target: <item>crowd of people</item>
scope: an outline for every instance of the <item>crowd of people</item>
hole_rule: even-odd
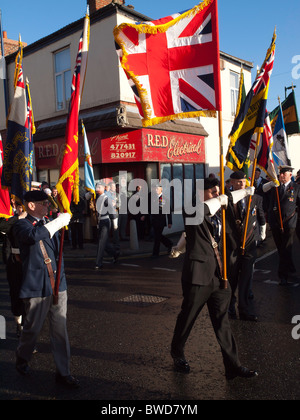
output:
[[[56,381],[70,388],[79,387],[79,381],[70,374],[70,347],[66,324],[67,300],[67,287],[63,261],[60,252],[60,230],[70,224],[71,243],[73,249],[84,247],[84,218],[89,215],[97,244],[97,254],[95,260],[95,270],[102,270],[105,251],[116,263],[120,254],[120,240],[127,240],[128,219],[135,221],[138,237],[143,240],[147,231],[153,242],[152,258],[159,257],[161,242],[166,247],[172,259],[184,253],[182,277],[183,303],[176,322],[171,348],[171,353],[176,371],[187,373],[191,370],[184,354],[184,347],[196,320],[203,307],[207,304],[213,327],[222,352],[227,380],[238,376],[248,378],[257,376],[257,372],[242,366],[237,353],[237,346],[230,327],[229,318],[258,322],[258,317],[255,311],[253,287],[253,271],[257,253],[257,246],[265,240],[268,224],[279,254],[278,274],[279,284],[286,286],[295,279],[297,274],[293,259],[293,242],[295,231],[300,239],[300,219],[298,209],[300,205],[300,170],[295,181],[292,177],[293,167],[283,165],[279,170],[279,184],[261,177],[261,172],[257,168],[254,187],[246,187],[246,176],[242,171],[232,172],[224,195],[220,195],[219,180],[214,175],[205,179],[201,197],[204,208],[204,218],[199,224],[185,224],[185,230],[176,246],[164,233],[164,229],[172,227],[172,214],[161,184],[157,184],[148,196],[148,211],[140,209],[141,185],[137,186],[133,197],[138,211],[130,215],[120,211],[123,200],[128,200],[126,193],[120,191],[118,184],[100,182],[95,186],[96,198],[90,192],[81,197],[78,203],[71,202],[72,219],[69,214],[60,212],[57,199],[57,190],[44,182],[40,185],[32,185],[32,190],[27,192],[22,204],[12,199],[13,217],[0,219],[0,230],[4,235],[3,254],[10,290],[12,312],[15,317],[19,341],[17,351],[16,368],[23,375],[29,374],[29,362],[36,349],[36,342],[46,316],[50,315],[50,335],[52,350],[56,366]],[[221,213],[225,210],[227,280],[223,278],[222,243],[222,221]],[[152,214],[153,202],[158,211]]]

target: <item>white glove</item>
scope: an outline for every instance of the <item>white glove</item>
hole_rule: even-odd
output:
[[[87,192],[86,194],[85,192],[85,198],[87,201],[92,198],[93,194],[91,192]]]
[[[62,228],[68,225],[70,221],[71,217],[69,213],[61,213],[57,218],[43,226],[49,231],[50,237],[51,239],[54,235],[54,234]]]
[[[117,230],[118,228],[118,218],[114,218],[116,219],[112,219],[113,230]]]
[[[176,258],[180,256],[181,254],[186,252],[186,236],[185,232],[183,232],[176,246],[172,247],[171,252],[169,256],[169,258]]]
[[[225,206],[227,209],[228,203],[228,196],[224,194],[225,195],[220,195],[219,197],[210,199],[205,201],[204,203],[208,206],[210,212],[210,216],[212,216],[222,207],[220,206]]]
[[[260,227],[260,237],[261,241],[264,241],[266,238],[266,224],[261,226]]]
[[[247,187],[247,188],[234,191],[231,192],[233,200],[233,204],[235,204],[246,197],[250,195],[254,195],[255,191],[255,187]]]
[[[265,184],[262,187],[264,193],[265,191],[265,193],[269,191],[271,188],[276,187],[276,188],[279,187],[279,184],[275,184],[272,180],[271,182],[269,182]]]

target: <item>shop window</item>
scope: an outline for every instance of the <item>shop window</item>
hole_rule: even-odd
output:
[[[184,205],[183,198],[183,177],[184,179],[183,170],[183,165],[179,163],[174,163],[173,166],[173,179],[175,180],[179,180],[181,185],[181,189],[178,188],[177,189],[175,185],[172,189],[174,200],[173,207],[175,212],[182,209],[183,205]]]
[[[70,99],[71,95],[71,78],[70,55],[70,49],[66,48],[54,54],[54,58],[55,64],[54,66],[55,70],[55,80],[56,102],[56,110],[58,111],[67,109],[68,103]]]

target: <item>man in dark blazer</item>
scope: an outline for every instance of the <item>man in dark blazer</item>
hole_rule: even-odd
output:
[[[298,211],[300,207],[300,185],[292,182],[292,175],[293,167],[285,165],[279,167],[279,178],[280,186],[276,186],[272,181],[264,185],[263,189],[267,197],[268,207],[268,220],[277,249],[279,257],[278,276],[281,285],[287,285],[289,280],[293,280],[296,274],[296,270],[293,259],[293,247],[294,235],[297,224]],[[281,230],[280,213],[281,209],[281,213],[283,226],[283,231]],[[278,203],[276,188],[278,187],[280,210]]]
[[[265,214],[263,210],[262,198],[255,194],[251,198],[251,203],[244,252],[242,249],[249,196],[235,203],[232,198],[229,198],[229,204],[226,213],[226,236],[228,276],[232,291],[232,297],[229,311],[229,315],[233,318],[237,318],[235,306],[237,300],[235,294],[238,289],[238,301],[239,317],[241,320],[254,321],[258,320],[254,307],[254,302],[252,294],[252,286],[254,266],[257,256],[257,238],[263,241],[266,235],[266,225]],[[231,183],[236,195],[242,194],[246,187],[246,176],[244,172],[240,171],[236,171],[231,174]]]
[[[160,243],[163,243],[170,253],[173,244],[170,239],[163,235],[163,231],[166,226],[170,229],[172,225],[172,217],[169,200],[164,196],[162,187],[159,183],[156,187],[154,194],[151,194],[151,199],[149,204],[151,217],[151,222],[153,230],[154,236],[154,243],[152,257],[158,257],[160,249]]]
[[[230,286],[226,289],[220,287],[222,276],[221,271],[215,251],[214,246],[220,239],[220,222],[216,214],[222,205],[226,206],[229,198],[225,195],[219,196],[218,180],[206,179],[204,183],[204,205],[204,219],[199,225],[186,225],[186,251],[182,275],[183,300],[181,311],[178,316],[171,346],[171,352],[176,370],[185,373],[190,372],[190,367],[184,356],[184,347],[194,324],[203,307],[207,304],[212,324],[222,352],[226,378],[231,379],[237,376],[249,378],[256,376],[256,372],[242,366],[238,356],[236,343],[231,330],[228,314],[228,308],[231,296]]]
[[[69,224],[70,216],[67,212],[62,214],[48,224],[46,218],[49,203],[47,194],[43,191],[34,190],[26,193],[24,199],[25,208],[27,212],[27,218],[17,221],[13,228],[15,236],[18,240],[22,265],[23,279],[20,291],[20,296],[23,300],[25,308],[25,320],[17,351],[16,367],[19,373],[26,375],[30,372],[28,365],[37,340],[46,318],[49,313],[51,346],[56,366],[56,381],[70,388],[78,387],[78,381],[70,375],[70,348],[67,331],[66,322],[67,302],[66,279],[63,262],[61,268],[59,289],[58,304],[54,304],[53,298],[55,277],[57,269],[57,263],[59,252],[59,243],[58,230]],[[51,269],[53,274],[53,283],[51,279]]]

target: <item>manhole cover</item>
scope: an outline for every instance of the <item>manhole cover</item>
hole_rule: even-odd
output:
[[[159,296],[143,294],[141,293],[137,293],[118,300],[118,302],[126,304],[128,304],[136,306],[146,306],[163,302],[164,301],[168,298]]]

